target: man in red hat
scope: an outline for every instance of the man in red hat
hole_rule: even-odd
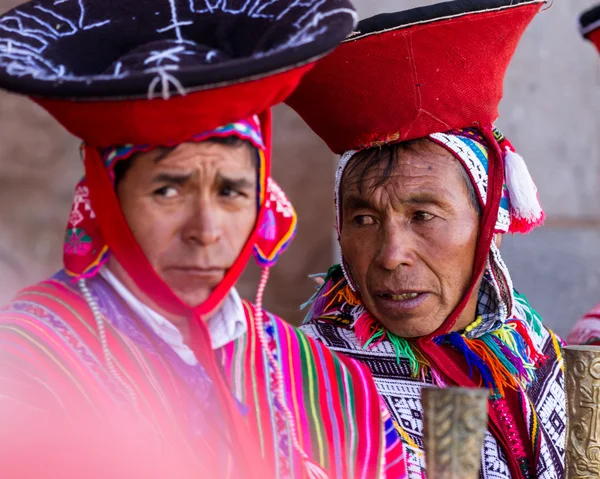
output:
[[[270,107],[286,98],[317,59],[335,47],[354,27],[356,15],[347,0],[232,2],[228,1],[44,0],[26,3],[0,17],[0,86],[31,97],[81,140],[86,175],[77,186],[66,232],[63,270],[50,279],[22,291],[0,314],[0,399],[2,470],[6,477],[246,477],[251,478],[404,477],[404,454],[386,409],[381,407],[375,386],[364,366],[336,355],[260,307],[269,269],[293,236],[297,220],[292,206],[270,176]],[[234,286],[252,254],[264,269],[254,305],[239,298]]]
[[[600,305],[596,305],[592,310],[579,320],[569,334],[567,341],[568,344],[581,344],[600,345]],[[580,31],[584,37],[593,43],[600,53],[600,4],[582,13],[580,17]]]
[[[509,272],[498,249],[502,234],[530,231],[544,221],[535,186],[522,159],[495,126],[505,73],[522,34],[543,4],[544,0],[458,0],[396,13],[378,15],[360,22],[357,29],[337,50],[317,64],[287,101],[341,158],[335,185],[338,236],[342,254],[340,265],[331,268],[313,302],[303,331],[335,350],[367,363],[407,448],[409,477],[420,478],[426,473],[423,446],[423,411],[420,396],[423,385],[489,388],[489,427],[485,439],[481,469],[482,478],[559,478],[564,476],[565,400],[560,340],[545,327],[525,297],[514,290]]]

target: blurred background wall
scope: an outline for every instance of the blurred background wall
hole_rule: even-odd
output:
[[[538,185],[548,218],[545,228],[526,237],[508,237],[503,244],[504,257],[511,268],[516,288],[529,296],[531,302],[558,333],[565,334],[576,319],[600,300],[600,58],[590,44],[583,42],[577,30],[577,15],[598,0],[554,0],[553,5],[537,18],[525,35],[509,71],[498,125],[525,158]],[[45,112],[27,100],[0,92],[0,304],[9,300],[21,287],[47,277],[60,267],[63,235],[74,186],[82,173],[76,140],[63,131]],[[333,224],[332,189],[335,160],[324,145],[293,112],[282,106],[275,110],[274,175],[297,207],[300,220],[297,238],[274,269],[267,291],[266,307],[295,323],[302,317],[297,307],[315,291],[308,274],[325,270],[335,259]],[[354,0],[362,17],[437,2],[418,0]],[[252,298],[256,287],[257,269],[251,266],[238,287],[245,296]],[[0,0],[0,13],[15,6],[20,0]]]

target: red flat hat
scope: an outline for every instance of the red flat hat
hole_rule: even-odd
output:
[[[91,146],[102,147],[127,144],[174,144],[195,134],[264,112],[287,97],[314,61],[333,49],[355,25],[356,15],[348,0],[330,0],[326,2],[211,0],[84,0],[76,1],[36,0],[19,6],[0,17],[0,88],[30,96],[53,115],[71,132]]]
[[[532,181],[521,158],[512,151],[506,141],[492,126],[498,115],[498,106],[503,94],[503,82],[507,68],[523,32],[544,3],[544,0],[457,0],[396,13],[379,15],[360,22],[357,31],[329,56],[324,58],[303,79],[299,87],[287,101],[334,152],[343,154],[337,176],[336,195],[343,176],[343,169],[354,156],[355,150],[414,139],[461,128],[476,127],[488,148],[486,199],[482,209],[469,287],[452,311],[434,332],[414,340],[425,361],[438,366],[442,382],[449,386],[480,387],[483,375],[470,375],[465,368],[472,372],[470,359],[465,360],[464,352],[441,340],[453,330],[471,298],[477,297],[480,281],[489,263],[494,276],[504,269],[492,250],[505,184],[505,165],[520,166],[513,171],[523,182],[513,180],[513,184],[526,185],[538,202]],[[496,410],[490,406],[490,429],[501,444],[510,444]],[[524,477],[524,467],[506,449],[511,477]],[[507,311],[512,311],[511,297],[512,285],[507,279],[505,288],[509,300]],[[447,148],[458,160],[463,161],[458,153]],[[506,180],[507,193],[514,191]],[[351,287],[351,277],[347,274],[346,279]],[[544,219],[539,214],[534,221]]]
[[[323,59],[303,79],[300,85],[287,102],[328,145],[336,154],[389,142],[403,141],[453,129],[492,124],[498,117],[498,106],[503,94],[503,80],[508,66],[523,32],[546,0],[457,0],[395,13],[383,14],[361,21],[357,29],[335,52]]]
[[[580,18],[580,30],[583,36],[595,44],[595,45],[600,53],[600,3],[598,5],[584,12]]]

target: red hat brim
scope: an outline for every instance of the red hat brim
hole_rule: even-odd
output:
[[[117,145],[133,144],[138,145],[168,145],[180,143],[199,133],[212,130],[220,126],[267,111],[271,106],[281,102],[295,89],[302,77],[315,63],[311,63],[288,71],[252,81],[240,83],[221,88],[200,91],[183,96],[174,97],[170,99],[107,101],[71,101],[41,98],[33,98],[36,102],[51,113],[69,132],[85,141],[88,145],[102,148]]]
[[[544,0],[488,0],[478,2],[475,9],[472,2],[462,1],[449,2],[393,14],[380,15],[359,23],[358,30],[330,55],[321,60],[304,78],[297,89],[287,102],[329,146],[336,154],[384,143],[414,139],[436,132],[493,123],[498,115],[498,106],[503,94],[503,83],[506,71],[522,34],[543,4]]]

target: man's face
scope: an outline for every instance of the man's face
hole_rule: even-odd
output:
[[[134,236],[148,260],[158,274],[187,305],[195,307],[203,303],[222,280],[239,255],[255,224],[257,213],[257,176],[255,154],[247,144],[233,146],[208,142],[182,144],[171,150],[159,148],[136,156],[130,168],[117,186],[117,192],[123,213]]]
[[[401,149],[394,161],[389,179],[381,184],[387,161],[379,162],[365,173],[359,164],[348,166],[341,187],[342,224],[341,249],[366,306],[387,329],[400,337],[409,338],[425,336],[437,330],[454,309],[467,291],[471,278],[479,226],[479,218],[469,194],[462,167],[448,151],[428,140],[421,140],[411,148]],[[471,310],[471,318],[462,328],[475,319]],[[358,186],[362,176],[362,187]]]

